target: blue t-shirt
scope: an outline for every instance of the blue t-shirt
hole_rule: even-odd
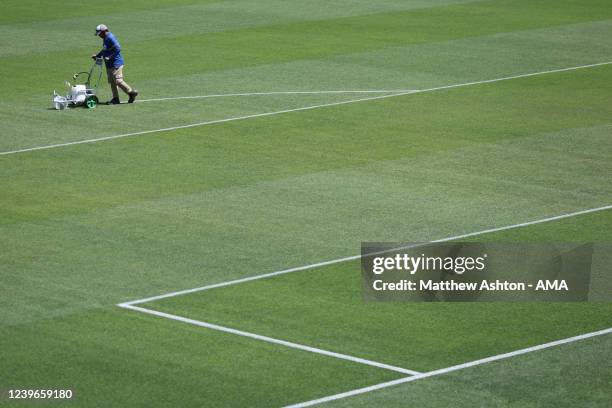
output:
[[[121,54],[121,48],[119,43],[115,36],[110,32],[108,32],[103,40],[103,48],[97,55],[98,57],[101,56],[105,58],[106,67],[117,68],[125,64],[123,58]]]

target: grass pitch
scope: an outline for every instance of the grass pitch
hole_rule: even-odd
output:
[[[0,121],[0,231],[0,405],[27,406],[33,402],[7,400],[6,389],[72,388],[75,400],[50,402],[55,406],[282,406],[395,379],[399,373],[234,336],[117,308],[119,302],[357,254],[361,241],[423,241],[612,204],[612,65],[607,65],[155,133],[17,154],[16,150],[307,107],[612,61],[612,7],[605,0],[377,1],[207,1],[185,0],[107,2],[103,5],[69,1],[54,3],[8,0],[0,17]],[[612,326],[610,304],[372,304],[360,302],[357,264],[347,263],[150,303],[150,308],[417,370],[426,371]],[[333,402],[338,406],[610,406],[611,340],[604,336]],[[99,23],[107,24],[123,44],[126,80],[141,91],[140,103],[56,112],[50,109],[50,92],[89,64],[88,56],[101,46],[92,29]],[[607,211],[477,238],[494,240],[611,241],[612,214]],[[145,101],[162,98],[251,93],[377,90],[379,94],[297,93]],[[110,97],[104,83],[101,98]]]

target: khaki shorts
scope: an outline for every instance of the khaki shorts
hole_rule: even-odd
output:
[[[106,69],[107,73],[108,82],[112,84],[112,83],[116,83],[123,79],[123,65],[117,68],[108,68]]]

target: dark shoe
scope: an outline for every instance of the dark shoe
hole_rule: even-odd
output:
[[[129,93],[129,98],[128,103],[133,103],[138,95],[139,93],[138,91],[134,89],[135,90],[131,90],[133,91]]]
[[[119,98],[112,98],[111,100],[106,103],[109,105],[121,104],[120,103],[120,102]]]

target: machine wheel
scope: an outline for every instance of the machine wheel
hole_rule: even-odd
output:
[[[85,105],[87,108],[92,109],[96,107],[98,105],[99,101],[98,97],[95,95],[91,95],[87,97]]]

